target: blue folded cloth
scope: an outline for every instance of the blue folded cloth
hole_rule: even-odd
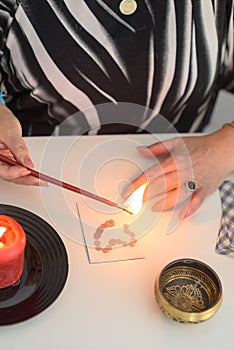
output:
[[[222,205],[222,215],[220,228],[216,244],[216,249],[215,247],[216,252],[220,254],[224,254],[230,256],[234,256],[234,180],[227,180],[219,188]]]

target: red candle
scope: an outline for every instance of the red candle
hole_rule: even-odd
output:
[[[4,215],[0,215],[0,288],[5,288],[11,285],[19,280],[21,276],[23,271],[24,259],[24,255],[26,242],[26,238],[25,233],[23,229],[18,222],[13,219],[9,217]]]

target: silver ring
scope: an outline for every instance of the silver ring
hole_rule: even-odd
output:
[[[189,182],[188,180],[185,184],[186,189],[191,192],[193,192],[197,190],[198,186],[198,185],[195,181],[191,180]]]

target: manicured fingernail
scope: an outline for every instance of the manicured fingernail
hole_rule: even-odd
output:
[[[145,153],[151,153],[149,149],[145,146],[138,146],[136,147],[137,149],[138,150]]]
[[[21,156],[18,158],[21,163],[27,167],[33,168],[34,166],[34,165],[31,160],[28,156]]]
[[[33,182],[32,185],[40,187],[48,187],[48,183],[44,181],[39,181],[37,180],[39,179],[35,180],[34,184]]]
[[[34,166],[33,162],[31,160],[28,156],[25,156],[23,162],[24,160],[24,164],[28,167],[33,168]]]
[[[142,154],[142,156],[150,157],[154,156],[154,155],[151,149],[145,146],[138,146],[137,149],[140,154]]]
[[[183,211],[179,213],[178,218],[180,220],[182,220],[189,216],[189,211],[183,210],[181,210]]]
[[[24,170],[18,175],[21,176],[26,176],[30,174],[32,172],[29,170]]]
[[[39,186],[48,187],[49,186],[48,182],[40,180],[39,185]]]

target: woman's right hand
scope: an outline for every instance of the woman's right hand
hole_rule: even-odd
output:
[[[29,154],[27,147],[22,137],[22,129],[19,121],[8,108],[0,103],[0,153],[6,156],[19,161],[19,162],[28,167],[33,168],[34,166]],[[0,161],[0,179],[9,181],[20,184],[29,185],[44,185],[44,183],[38,179],[30,175],[30,171],[19,165],[11,166],[5,163]]]

